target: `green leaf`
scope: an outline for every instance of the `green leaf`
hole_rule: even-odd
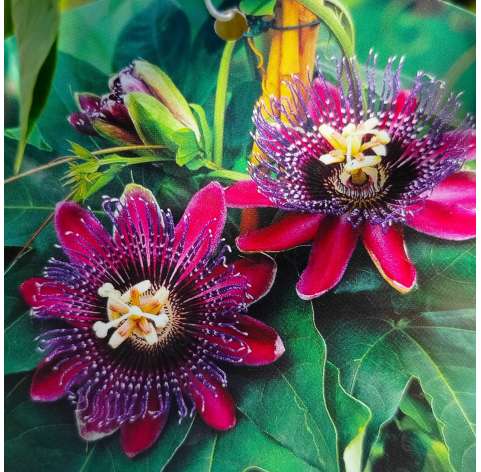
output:
[[[252,148],[252,143],[251,132],[253,131],[252,112],[255,104],[262,92],[259,80],[245,80],[232,85],[232,96],[226,111],[225,137],[223,166],[243,172],[247,172],[247,164]]]
[[[190,104],[190,106],[194,112],[200,127],[201,133],[201,140],[202,146],[209,160],[212,160],[213,144],[213,138],[212,131],[209,125],[206,114],[204,110],[200,105],[196,104]]]
[[[187,418],[179,426],[175,413],[172,414],[167,425],[158,441],[149,452],[138,457],[134,460],[127,458],[120,448],[118,433],[101,441],[87,443],[79,437],[76,426],[74,425],[73,406],[64,401],[55,402],[55,404],[35,403],[29,399],[28,389],[30,381],[28,380],[9,392],[9,402],[14,407],[6,412],[5,457],[5,467],[16,472],[26,472],[34,470],[38,472],[96,472],[101,470],[107,472],[158,472],[164,468],[188,435],[193,419]],[[25,455],[25,449],[30,452]]]
[[[85,61],[98,70],[107,75],[116,71],[112,68],[112,60],[119,36],[129,21],[145,8],[145,0],[130,0],[126,2],[114,0],[96,0],[89,3],[68,11],[63,11],[61,17],[59,39],[59,50],[76,57],[79,61]],[[92,21],[93,18],[102,18],[102,21]],[[130,59],[140,56],[133,54]]]
[[[274,8],[276,4],[276,0],[240,0],[239,7],[241,11],[248,15],[255,15],[259,16],[272,15],[274,14]]]
[[[394,424],[388,425],[382,435],[384,448],[382,457],[375,460],[373,470],[390,471],[399,469],[402,463],[402,470],[416,472],[452,472],[452,468],[449,463],[448,452],[445,445],[440,440],[414,428],[402,419]]]
[[[17,41],[20,70],[20,122],[21,134],[15,159],[14,172],[18,173],[21,167],[25,148],[28,136],[45,103],[55,67],[56,47],[56,41],[59,22],[58,2],[54,0],[47,0],[39,2],[34,0],[11,0],[11,16],[14,30]]]
[[[134,59],[140,57],[166,71],[176,85],[181,86],[188,72],[188,59],[190,52],[191,35],[189,22],[185,12],[179,7],[179,3],[172,0],[165,0],[161,1],[153,1],[139,13],[132,17],[121,33],[117,42],[113,59],[113,70],[118,70],[126,66]]]
[[[299,299],[294,288],[296,276],[292,266],[282,265],[279,270],[276,284],[268,296],[260,303],[255,304],[251,310],[251,314],[276,329],[284,343],[286,352],[274,365],[258,368],[242,368],[235,376],[231,376],[239,409],[264,432],[304,461],[321,470],[335,471],[339,469],[336,431],[327,406],[324,392],[325,378],[326,346],[314,324],[312,304]]]
[[[378,434],[379,428],[393,417],[399,407],[404,392],[411,378],[418,379],[423,391],[429,399],[449,451],[450,461],[456,471],[474,470],[474,449],[475,445],[474,414],[474,383],[475,353],[474,310],[423,313],[409,318],[395,319],[367,316],[358,305],[355,318],[340,318],[325,331],[332,361],[342,372],[343,383],[347,391],[366,404],[372,410],[373,418],[368,428],[366,449],[367,453]]]
[[[192,44],[196,46],[192,48],[191,54],[187,58],[187,67],[188,73],[186,73],[183,82],[179,82],[167,68],[166,70],[179,86],[186,98],[191,102],[197,103],[204,107],[208,116],[213,118],[213,96],[214,98],[217,79],[217,74],[212,72],[218,70],[223,49],[225,42],[217,36],[214,30],[211,17],[207,13],[206,9],[203,8],[205,21],[201,24],[198,34],[194,37]]]
[[[88,149],[75,142],[71,142],[71,149],[73,154],[83,160],[88,162],[93,160],[94,161],[98,160],[97,159]]]
[[[410,418],[417,428],[423,431],[433,437],[439,436],[439,429],[428,403],[422,398],[417,397],[409,390],[404,395],[399,406],[400,411],[405,415]]]
[[[5,325],[4,337],[5,343],[4,373],[7,374],[22,372],[30,370],[40,362],[42,356],[36,349],[36,343],[35,339],[39,333],[39,323],[35,323],[30,314],[30,310],[25,311],[17,318],[10,323]]]
[[[122,166],[118,165],[114,165],[109,167],[109,169],[102,172],[101,176],[95,180],[94,184],[90,186],[90,187],[83,198],[84,201],[99,191],[103,188],[107,186],[119,173],[122,169]]]
[[[194,132],[190,129],[186,128],[181,128],[173,133],[172,139],[178,146],[176,153],[176,163],[180,166],[186,166],[191,170],[196,170],[202,167],[203,156],[202,151],[199,146]]]
[[[5,0],[4,5],[4,40],[14,34],[14,30],[12,17],[11,10],[11,0]]]
[[[475,58],[474,53],[475,39],[475,15],[447,2],[425,2],[414,5],[407,2],[387,2],[383,0],[368,0],[358,1],[350,0],[350,8],[356,27],[356,52],[362,64],[372,47],[379,55],[378,64],[384,65],[389,56],[406,56],[403,72],[410,77],[414,77],[417,71],[421,70],[434,74],[440,79],[447,79],[449,90],[452,86],[456,92],[465,91],[463,102],[467,111],[475,112]],[[374,29],[372,25],[379,25]]]
[[[52,151],[52,149],[45,141],[39,130],[38,126],[34,125],[31,132],[27,143],[43,151]],[[17,127],[5,129],[4,136],[10,138],[14,140],[19,141],[21,132],[20,128]]]
[[[7,185],[5,194],[4,209],[5,226],[4,235],[4,244],[8,246],[15,246],[22,247],[39,226],[53,211],[57,202],[63,199],[67,192],[58,184],[66,167],[59,166],[49,170],[49,172],[40,172],[29,177],[21,179]],[[26,146],[25,170],[44,164],[57,157],[55,154],[42,151],[32,146]],[[7,159],[15,153],[16,142],[6,137],[5,142],[5,153],[7,162],[10,166],[6,166],[6,176],[11,175],[11,166],[14,161]],[[44,190],[48,188],[48,193]]]
[[[414,358],[422,353],[413,342],[404,342],[405,331],[416,330],[422,319],[422,312],[453,310],[453,322],[463,323],[468,315],[462,310],[474,307],[475,283],[475,241],[455,242],[441,241],[407,230],[405,234],[407,246],[417,269],[419,287],[406,295],[401,295],[389,287],[380,276],[367,255],[359,248],[356,252],[342,281],[334,291],[316,300],[317,325],[327,342],[329,359],[340,369],[342,384],[347,391],[366,404],[371,410],[373,417],[367,431],[365,443],[365,460],[381,426],[392,418],[396,412],[410,380],[422,374],[415,369],[423,367],[421,382],[424,393],[434,397],[434,412],[448,446],[452,463],[461,471],[459,455],[464,447],[469,448],[472,432],[467,421],[463,429],[455,419],[441,417],[439,403],[445,396],[447,386],[441,383],[431,383],[426,391],[426,378],[429,374],[429,364]],[[462,348],[464,359],[463,381],[467,392],[472,379],[474,363],[470,363],[471,345],[467,342],[461,341],[453,336],[448,343],[434,334],[430,338],[432,345],[422,347],[429,349],[444,349],[447,357],[441,360],[449,366],[449,355],[454,356],[452,362],[458,362],[457,352]],[[355,375],[356,367],[371,346],[377,346],[365,357],[370,361]],[[458,333],[457,329],[441,327],[432,329],[434,333]],[[403,347],[407,350],[403,352],[404,359],[398,351]],[[427,333],[427,328],[418,328]],[[469,461],[469,451],[465,457]]]
[[[157,98],[167,107],[174,117],[194,132],[197,139],[200,139],[200,133],[195,119],[188,103],[169,76],[162,70],[156,66],[145,61],[137,61],[134,61],[134,69],[137,76],[145,82]]]
[[[286,472],[299,471],[314,472],[320,470],[307,463],[267,435],[262,433],[259,429],[250,419],[240,415],[236,427],[230,431],[221,433],[216,433],[198,422],[194,425],[192,433],[171,462],[166,468],[166,472],[230,472],[262,470],[268,472]]]
[[[125,96],[125,103],[136,130],[144,144],[165,144],[172,151],[176,151],[176,144],[173,136],[176,131],[184,127],[171,113],[168,108],[155,98],[147,94],[139,92],[133,92]]]
[[[75,98],[75,92],[86,92],[98,94],[106,93],[108,86],[108,77],[94,67],[67,54],[59,52],[56,71],[51,91],[44,109],[37,123],[40,132],[43,138],[56,153],[56,157],[70,152],[70,141],[78,143],[87,148],[106,147],[107,142],[98,138],[94,139],[90,136],[85,136],[78,132],[68,123],[67,118],[69,114],[78,110]]]
[[[327,361],[326,370],[326,399],[328,408],[332,418],[337,427],[338,437],[339,462],[344,461],[345,470],[348,472],[362,471],[362,449],[365,432],[372,415],[368,407],[347,392],[340,383],[339,370],[331,363]]]

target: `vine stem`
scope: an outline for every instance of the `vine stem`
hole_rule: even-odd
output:
[[[327,6],[323,0],[299,0],[304,6],[317,16],[325,24],[335,37],[339,44],[344,54],[347,58],[351,58],[355,55],[354,41],[346,31],[333,10]],[[343,9],[343,13],[349,20],[350,18],[348,12]],[[333,2],[336,7],[341,8],[340,4],[336,2]],[[352,25],[352,20],[348,22]]]
[[[447,85],[448,90],[452,89],[457,81],[468,68],[475,62],[476,56],[476,50],[475,45],[462,54],[450,68],[445,76],[445,80]]]
[[[47,169],[75,160],[78,156],[64,156],[55,159],[45,164],[13,176],[4,180],[4,184],[10,183],[22,178]],[[128,146],[118,146],[99,150],[91,152],[92,155],[100,155],[134,150],[157,149],[165,149],[165,146],[161,145],[130,145]]]
[[[225,112],[227,97],[228,80],[231,60],[236,41],[227,41],[224,48],[221,59],[218,73],[215,99],[214,114],[214,121],[213,125],[214,131],[214,148],[213,157],[214,163],[221,167],[223,160],[223,145],[225,118]]]
[[[351,61],[355,56],[355,32],[353,22],[348,10],[337,0],[297,0],[302,4],[319,18],[326,26],[336,39],[342,51],[343,56],[349,60],[346,62],[347,74],[354,79],[357,74],[357,61]],[[348,33],[332,8],[332,6],[338,9],[347,20],[351,31]],[[357,97],[357,92],[353,89],[354,101],[360,100],[365,104],[365,97],[361,91],[361,97]]]

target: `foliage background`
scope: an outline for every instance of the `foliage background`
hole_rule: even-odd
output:
[[[60,180],[65,169],[57,167],[11,183],[5,189],[6,296],[5,301],[5,398],[6,469],[16,471],[239,471],[259,468],[270,472],[359,470],[384,471],[474,471],[474,242],[446,243],[408,231],[408,246],[419,273],[419,288],[406,296],[399,295],[384,283],[362,249],[358,248],[342,283],[332,293],[313,303],[299,301],[293,289],[297,273],[305,264],[308,252],[302,248],[278,257],[279,276],[271,294],[252,313],[278,330],[285,342],[287,353],[276,365],[258,370],[228,368],[239,411],[239,426],[227,433],[215,433],[194,419],[178,425],[173,417],[154,450],[132,462],[121,453],[116,436],[88,445],[78,438],[69,404],[33,404],[27,395],[32,371],[40,357],[33,346],[42,324],[32,321],[18,294],[18,285],[29,276],[38,275],[48,257],[59,254],[50,224],[30,243],[30,237],[68,192]],[[224,43],[213,34],[211,21],[199,1],[98,0],[78,7],[62,2],[58,39],[43,33],[37,51],[45,47],[46,68],[31,64],[30,72],[40,69],[40,83],[47,86],[49,74],[54,78],[43,109],[43,88],[35,87],[31,116],[20,116],[32,129],[21,170],[27,170],[70,152],[70,139],[92,150],[106,144],[79,135],[68,124],[65,117],[75,109],[73,91],[106,92],[108,76],[139,56],[164,68],[191,103],[203,105],[212,123],[216,73]],[[464,110],[474,112],[474,16],[447,3],[411,1],[351,0],[344,2],[350,8],[356,28],[356,50],[361,62],[373,46],[380,54],[380,65],[389,55],[406,55],[405,80],[421,68],[446,80],[456,91],[464,90]],[[255,66],[243,42],[236,46],[230,78],[223,163],[228,167],[243,171],[250,148],[250,111],[260,92]],[[124,184],[133,180],[154,190],[162,206],[171,208],[177,217],[190,197],[206,180],[205,176],[174,165],[157,167],[147,165],[124,168],[101,194],[119,195]],[[19,138],[18,105],[25,97],[18,85],[18,55],[23,53],[13,37],[5,40],[6,102],[5,175],[11,176]],[[334,39],[324,30],[317,45],[321,59],[338,50]],[[236,234],[239,213],[232,212],[227,237]],[[98,212],[101,195],[94,195],[85,202]],[[27,242],[30,249],[19,258],[18,252]]]

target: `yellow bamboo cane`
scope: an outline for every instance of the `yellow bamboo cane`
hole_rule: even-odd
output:
[[[267,105],[270,95],[281,99],[290,96],[290,91],[283,81],[287,80],[293,75],[298,75],[303,82],[308,82],[314,70],[316,45],[319,29],[319,25],[296,28],[296,26],[308,24],[316,20],[316,16],[296,0],[280,0],[275,11],[275,24],[285,29],[273,30],[265,76],[263,80],[263,92],[261,98]],[[259,223],[259,217],[257,209],[244,209],[241,215],[240,232],[242,233],[257,228]],[[255,164],[256,160],[255,156],[261,154],[258,146],[254,143],[251,155],[251,162]]]

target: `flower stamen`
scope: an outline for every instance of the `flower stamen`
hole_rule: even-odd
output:
[[[319,125],[319,132],[324,138],[333,148],[329,153],[320,156],[319,160],[327,165],[344,163],[340,177],[341,182],[346,185],[350,182],[355,185],[362,185],[369,179],[376,188],[378,184],[378,171],[376,166],[381,163],[382,157],[387,154],[386,146],[390,141],[390,135],[384,130],[378,129],[379,121],[377,118],[371,118],[358,124],[350,123],[344,127],[341,133],[340,133],[330,126],[325,124]],[[370,136],[369,140],[365,139]]]
[[[155,293],[151,294],[152,283],[146,279],[132,287],[124,293],[117,290],[109,283],[103,284],[98,290],[98,294],[102,297],[107,298],[107,306],[108,322],[98,321],[92,326],[97,337],[106,338],[111,327],[116,329],[109,339],[109,345],[115,349],[133,334],[143,339],[150,345],[157,343],[159,334],[166,328],[173,315],[172,307],[169,301],[169,290],[162,285]]]

